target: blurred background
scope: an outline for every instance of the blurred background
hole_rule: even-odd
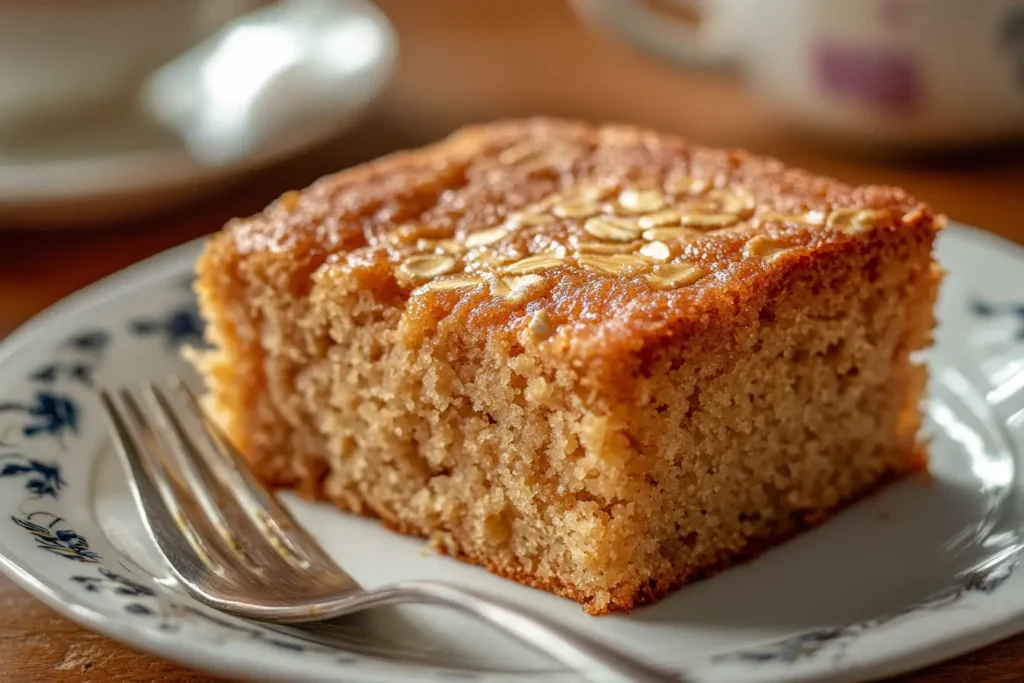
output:
[[[214,231],[231,217],[253,214],[286,190],[303,187],[320,176],[392,151],[428,143],[467,123],[539,114],[638,124],[680,134],[705,145],[741,147],[853,183],[900,184],[950,217],[1024,244],[1024,0],[374,0],[0,0],[0,337],[56,300],[139,259]],[[77,628],[0,579],[0,602],[9,608],[0,625],[0,653],[20,680],[49,680],[59,669],[82,681],[134,676],[196,681],[176,668]],[[941,670],[928,680],[961,680],[1002,651],[1009,680],[1020,680],[1020,642],[1013,640]]]
[[[430,142],[467,123],[538,114],[635,123],[681,134],[700,144],[742,147],[848,181],[900,184],[955,219],[1024,242],[1024,2],[1009,0],[659,0],[240,0],[0,0],[0,334],[69,292],[152,253],[215,230],[229,217],[253,213],[285,190],[304,186],[320,175],[399,149]]]

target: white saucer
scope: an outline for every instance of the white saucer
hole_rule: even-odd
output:
[[[393,69],[397,51],[395,35],[386,17],[366,0],[328,0],[334,11],[374,32],[371,53],[353,67],[332,71],[332,93],[344,93],[343,97],[330,96],[330,126],[294,126],[252,152],[230,163],[207,165],[188,152],[185,143],[142,115],[129,103],[63,127],[48,126],[0,142],[0,228],[66,228],[128,219],[157,211],[218,190],[246,174],[317,145],[353,126],[382,92]]]
[[[1024,250],[978,231],[952,225],[940,237],[939,258],[950,273],[941,295],[939,341],[927,358],[932,373],[926,430],[931,440],[929,474],[900,482],[757,559],[682,589],[661,602],[626,615],[590,618],[575,603],[504,580],[476,567],[425,552],[422,541],[392,534],[375,522],[286,496],[299,519],[364,587],[410,578],[442,579],[469,585],[518,601],[698,683],[772,683],[863,681],[940,661],[1024,629],[1024,570],[1017,570],[1024,505]],[[114,386],[184,370],[176,346],[199,341],[201,327],[188,281],[200,244],[190,244],[145,262],[56,305],[0,344],[0,569],[44,602],[71,619],[130,645],[195,668],[251,680],[328,682],[471,681],[476,683],[569,681],[577,678],[466,619],[437,607],[370,613],[367,619],[345,621],[328,633],[336,646],[324,648],[320,634],[285,633],[212,613],[185,595],[146,538],[110,443],[93,386]]]

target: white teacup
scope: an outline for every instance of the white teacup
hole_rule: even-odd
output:
[[[147,74],[235,16],[258,4],[260,0],[0,0],[0,128],[39,118],[68,117],[85,108],[93,107],[127,93],[141,82]]]
[[[849,141],[917,147],[933,147],[985,142],[1024,135],[1024,0],[675,0],[697,12],[701,19],[695,26],[667,18],[640,0],[572,0],[580,14],[637,46],[686,66],[738,65],[755,87],[787,117],[817,131]]]

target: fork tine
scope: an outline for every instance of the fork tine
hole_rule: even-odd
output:
[[[215,423],[208,418],[197,397],[179,377],[172,377],[169,383],[176,392],[183,395],[193,417],[198,423],[205,438],[211,447],[202,451],[210,454],[216,462],[211,464],[226,486],[234,495],[255,526],[259,529],[278,552],[304,569],[319,565],[339,572],[343,571],[323,550],[317,541],[303,528],[277,499],[275,495],[258,482],[242,457]]]
[[[155,413],[160,435],[165,441],[165,447],[173,455],[189,492],[194,498],[200,511],[221,543],[221,550],[231,558],[233,567],[243,573],[261,573],[281,564],[282,558],[269,547],[263,535],[217,476],[212,472],[207,460],[177,415],[177,411],[159,386],[151,383],[145,388]]]
[[[138,405],[130,394],[123,392],[120,397],[123,409],[109,391],[101,388],[99,395],[114,437],[115,448],[128,475],[130,488],[149,534],[169,563],[171,556],[181,558],[197,567],[205,566],[219,575],[224,571],[221,559],[203,540],[181,506],[165,467],[145,445],[141,434],[145,429],[146,421]]]

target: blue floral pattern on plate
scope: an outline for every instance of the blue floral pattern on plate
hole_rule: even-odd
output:
[[[976,298],[971,302],[969,310],[976,317],[982,319],[1005,319],[1013,321],[1015,325],[1014,340],[1019,341],[1024,341],[1024,301],[1015,301],[1000,303]]]
[[[990,594],[1006,581],[1017,567],[1017,561],[1011,561],[985,572],[978,572],[966,577],[962,583],[926,600],[889,614],[841,627],[831,627],[807,631],[785,639],[754,648],[746,648],[726,653],[718,658],[723,661],[740,661],[754,663],[794,663],[804,658],[816,656],[828,647],[836,658],[841,658],[846,645],[863,632],[883,626],[909,614],[930,610],[947,608],[971,592]]]
[[[100,561],[99,555],[90,549],[88,541],[74,531],[62,526],[63,519],[50,513],[37,511],[29,514],[24,518],[12,516],[12,521],[32,535],[35,539],[38,547],[55,555],[71,560],[88,563],[95,563]],[[41,515],[49,517],[53,519],[46,525],[33,522],[32,518]]]
[[[63,486],[67,485],[61,476],[59,465],[53,464],[47,464],[28,458],[17,453],[0,454],[0,478],[13,477],[21,477],[25,482],[25,490],[35,498],[46,497],[57,499]]]
[[[67,432],[74,432],[78,431],[79,410],[75,402],[68,397],[47,392],[38,392],[32,401],[23,403],[15,402],[0,403],[0,413],[15,412],[24,414],[27,418],[22,427],[22,432],[25,437],[32,437],[44,434],[55,436],[62,442]]]
[[[130,327],[132,333],[142,336],[156,336],[163,339],[168,348],[175,349],[185,345],[199,346],[203,344],[204,322],[194,301],[190,301],[173,309],[161,316],[153,318],[140,318],[132,321]]]

